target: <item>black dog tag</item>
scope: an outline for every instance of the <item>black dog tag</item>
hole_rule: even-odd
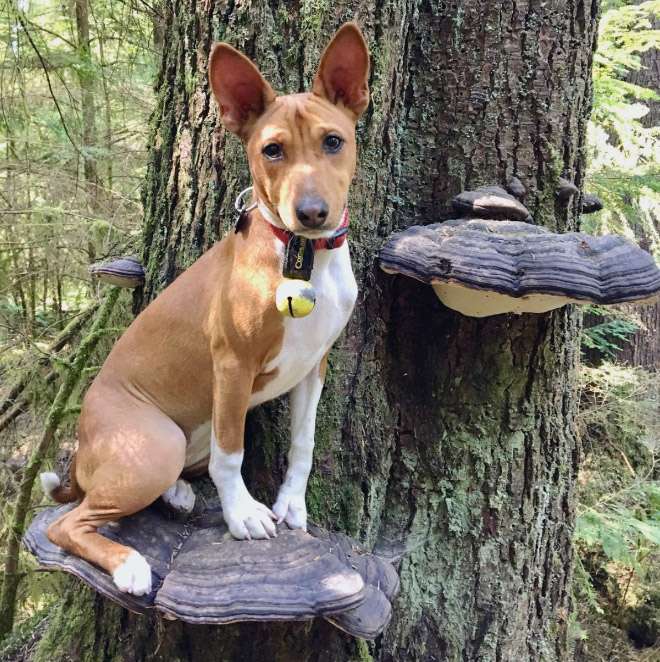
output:
[[[310,280],[314,262],[314,251],[315,253],[314,241],[298,235],[291,235],[286,250],[283,272],[283,276],[287,278],[303,280],[307,281]]]

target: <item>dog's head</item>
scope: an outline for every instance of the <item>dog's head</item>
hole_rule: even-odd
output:
[[[355,23],[346,23],[337,32],[322,55],[311,93],[278,96],[251,61],[226,43],[216,44],[211,54],[209,70],[211,87],[221,110],[223,124],[246,144],[256,196],[287,230],[312,238],[330,236],[340,225],[356,160],[355,125],[369,102],[368,84],[369,56],[365,40]]]

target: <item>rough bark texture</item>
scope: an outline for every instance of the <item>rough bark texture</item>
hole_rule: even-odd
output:
[[[306,661],[568,660],[572,540],[578,448],[572,427],[578,317],[571,307],[548,314],[471,319],[445,309],[428,286],[378,271],[377,251],[392,230],[449,218],[451,198],[461,190],[498,181],[515,172],[531,190],[525,202],[537,221],[555,230],[576,230],[577,198],[568,206],[554,202],[554,190],[560,174],[580,185],[583,178],[585,125],[591,102],[590,72],[598,10],[597,0],[488,0],[353,2],[254,0],[250,3],[187,0],[173,3],[167,26],[146,198],[144,235],[148,280],[139,308],[220,237],[234,220],[233,199],[249,182],[243,146],[223,131],[206,82],[207,57],[214,40],[227,40],[251,56],[278,91],[295,92],[309,87],[323,45],[343,20],[356,19],[364,30],[372,53],[372,103],[359,127],[360,161],[351,199],[351,251],[361,294],[349,327],[331,356],[327,387],[320,407],[315,465],[307,496],[312,519],[355,536],[386,557],[400,559],[402,586],[388,631],[369,647],[326,624],[189,627],[130,615],[82,591],[69,591],[37,659],[58,659],[52,651],[69,651],[71,660],[179,660]],[[281,478],[288,439],[286,403],[280,400],[252,414],[248,425],[246,481],[257,496],[272,500]]]

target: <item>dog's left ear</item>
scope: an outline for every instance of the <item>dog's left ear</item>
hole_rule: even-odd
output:
[[[355,23],[349,21],[340,28],[323,52],[312,89],[313,93],[324,98],[336,105],[343,105],[357,120],[368,106],[369,100],[368,79],[370,64],[368,49],[362,33]]]

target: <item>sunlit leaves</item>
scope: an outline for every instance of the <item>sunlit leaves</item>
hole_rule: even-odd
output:
[[[598,233],[619,233],[633,238],[642,234],[649,239],[651,251],[660,256],[660,237],[658,233],[658,220],[660,216],[660,128],[645,126],[643,119],[648,112],[648,102],[660,101],[656,91],[632,83],[624,79],[632,71],[639,70],[642,65],[641,54],[652,48],[660,48],[660,30],[654,28],[653,17],[660,17],[660,0],[653,0],[636,5],[614,2],[606,3],[599,29],[599,43],[594,62],[594,106],[588,134],[589,164],[587,185],[591,191],[598,193],[604,203],[604,210],[583,220],[585,230]]]

